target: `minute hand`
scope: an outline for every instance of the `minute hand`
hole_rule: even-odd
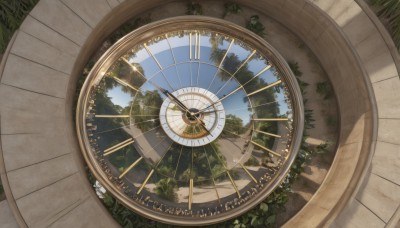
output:
[[[224,96],[218,100],[214,102],[213,102],[205,108],[202,109],[195,113],[193,114],[195,115],[202,112],[215,104],[220,102],[227,98],[228,97],[232,95],[238,91],[243,88],[243,85],[240,86],[236,89],[227,95]]]

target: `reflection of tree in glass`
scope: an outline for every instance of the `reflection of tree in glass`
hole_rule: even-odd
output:
[[[194,147],[194,148],[182,146],[172,146],[164,158],[160,163],[157,169],[158,173],[161,174],[162,178],[174,178],[179,186],[187,187],[187,184],[192,177],[196,183],[204,180],[203,184],[212,184],[212,177],[220,176],[216,179],[221,180],[228,178],[222,174],[226,171],[224,167],[226,164],[226,160],[219,150],[216,142],[212,142],[214,149],[210,145],[206,145],[205,148],[201,147]]]
[[[144,132],[149,130],[159,125],[158,114],[159,116],[159,109],[153,107],[160,107],[163,101],[160,95],[157,90],[152,91],[145,91],[144,96],[142,93],[138,92],[133,103],[132,112],[132,117],[134,121],[135,126],[140,129]]]
[[[271,104],[250,110],[250,111],[254,111],[253,118],[271,118],[282,117],[279,113],[279,104],[276,100],[275,92],[280,92],[282,85],[278,85],[273,88],[264,90],[255,94],[250,97],[252,106],[255,107],[271,102]],[[253,72],[249,70],[249,65],[245,64],[235,75],[235,79],[241,84],[245,84],[244,88],[248,94],[268,85],[268,84],[262,77],[252,78],[259,72]],[[241,121],[240,118],[227,116],[225,127],[226,130],[238,134],[243,133],[245,129]],[[238,66],[242,65],[242,61],[240,61],[238,56],[231,52],[224,61],[223,68],[231,72],[236,71]],[[273,145],[275,138],[259,133],[255,133],[253,140],[261,145],[271,148]],[[277,122],[260,122],[258,127],[256,129],[261,131],[275,133],[277,132],[278,124]],[[226,50],[217,49],[219,43],[215,43],[213,49],[212,57],[216,64],[219,64],[218,60],[222,59],[223,55],[225,54]],[[256,54],[249,61],[253,59],[263,60],[263,58]],[[273,67],[272,69],[274,75],[278,75]],[[247,102],[249,98],[245,97],[243,102]],[[270,64],[268,61],[265,60],[266,66]]]
[[[142,67],[138,64],[134,63],[133,64],[129,64],[124,61],[120,59],[111,66],[107,73],[108,76],[112,77],[116,77],[126,82],[135,88],[140,88],[146,81],[147,80],[140,75],[142,74],[143,76],[144,71]],[[130,88],[124,86],[122,90],[123,91],[127,93],[131,93],[132,96],[134,96],[136,92]],[[114,87],[118,83],[114,80],[109,84],[107,83],[110,89]],[[136,70],[132,70],[134,66]]]
[[[155,191],[158,196],[164,199],[169,200],[175,202],[177,198],[176,189],[177,191],[177,184],[175,180],[171,178],[164,178],[162,179],[156,183],[156,186]]]
[[[270,136],[260,133],[254,133],[253,140],[254,141],[259,144],[262,145],[266,146],[268,148],[272,148],[274,143],[275,139],[274,137]],[[279,133],[278,132],[278,122],[274,121],[272,122],[264,122],[258,123],[256,129],[263,132],[267,132],[275,134]]]
[[[120,143],[122,139],[126,139],[132,137],[125,131],[121,127],[129,124],[127,119],[123,118],[96,118],[96,124],[98,128],[97,130],[101,131],[115,129],[117,130],[112,131],[105,137],[101,137],[99,141],[99,145],[106,147]],[[95,103],[95,113],[112,115],[127,114],[129,113],[129,107],[125,109],[118,105],[115,105],[107,95],[107,91],[109,90],[109,86],[110,78],[106,78],[100,82],[96,89],[94,97]],[[121,171],[122,169],[127,167],[135,160],[140,156],[133,147],[126,147],[115,153],[110,155],[109,158],[110,162]]]
[[[240,118],[232,114],[228,114],[227,116],[226,114],[226,120],[224,129],[223,133],[225,136],[234,137],[240,137],[236,135],[238,135],[243,134],[246,130],[247,129],[244,125],[243,127],[243,120]],[[232,134],[233,133],[235,134]]]

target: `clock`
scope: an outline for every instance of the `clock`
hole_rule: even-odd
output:
[[[159,21],[142,27],[125,36],[111,47],[94,66],[84,84],[79,98],[76,115],[77,132],[83,155],[89,167],[101,185],[128,208],[148,218],[175,225],[201,225],[212,224],[230,219],[247,211],[265,199],[285,178],[298,151],[303,131],[303,105],[299,87],[286,62],[273,47],[261,38],[247,30],[224,20],[198,16],[185,16]]]

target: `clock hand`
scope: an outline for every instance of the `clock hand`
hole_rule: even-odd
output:
[[[167,90],[164,90],[163,93],[167,96],[184,111],[191,113],[190,112],[188,108],[187,108],[185,104],[183,104],[180,100]]]
[[[207,133],[213,137],[213,136],[210,131],[206,128],[205,123],[200,119],[195,116],[194,116],[197,121],[200,125]]]

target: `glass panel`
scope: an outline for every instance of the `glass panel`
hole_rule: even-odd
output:
[[[174,59],[169,45],[166,39],[164,38],[162,38],[162,40],[148,44],[148,48],[158,62],[161,66],[162,68],[166,68],[174,64]]]
[[[141,70],[146,78],[150,77],[158,71],[161,70],[155,61],[146,50],[143,46],[139,46],[135,48],[137,50],[132,52],[134,53],[129,54],[126,58],[129,63],[135,66],[139,65]]]
[[[249,50],[249,48],[244,46],[241,41],[235,41],[233,45],[231,47],[227,55],[222,67],[224,69],[232,74],[236,72],[237,70],[242,64],[249,56],[251,54],[251,50]]]
[[[176,62],[179,63],[189,61],[189,38],[187,35],[183,36],[183,34],[181,35],[175,35],[171,37],[168,37],[172,50],[173,48],[173,52]]]

